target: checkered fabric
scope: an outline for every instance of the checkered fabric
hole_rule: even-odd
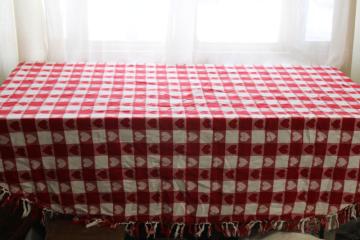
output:
[[[257,220],[295,220],[305,217],[327,215],[360,200],[360,87],[335,68],[328,67],[278,66],[151,65],[71,63],[60,64],[44,63],[21,63],[10,75],[0,89],[0,184],[14,193],[24,193],[39,204],[59,212],[77,215],[111,217],[120,222],[135,221],[161,221],[190,223],[231,221],[246,222]]]

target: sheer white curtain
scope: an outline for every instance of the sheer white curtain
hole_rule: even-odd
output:
[[[345,66],[351,54],[355,0],[75,0],[15,0],[14,11],[19,60],[62,61],[106,61],[129,62],[244,64],[307,64]]]
[[[8,73],[16,64],[18,60],[17,41],[15,22],[14,9],[13,2],[10,0],[4,0],[0,2],[0,81],[5,78]]]

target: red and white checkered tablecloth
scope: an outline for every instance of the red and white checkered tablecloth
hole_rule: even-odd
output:
[[[297,221],[306,217],[327,215],[360,201],[360,87],[335,68],[326,67],[277,66],[153,65],[70,63],[61,64],[43,63],[21,63],[10,75],[0,89],[0,184],[14,193],[23,193],[41,205],[59,212],[83,216],[111,217],[117,222],[140,221],[159,221],[192,223],[241,222],[272,220]]]

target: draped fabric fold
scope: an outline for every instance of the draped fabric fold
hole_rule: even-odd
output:
[[[0,36],[0,78],[3,79],[18,61],[85,61],[140,62],[192,64],[202,63],[227,64],[283,64],[328,65],[339,67],[346,71],[350,65],[354,23],[355,0],[203,0],[87,0],[5,0],[0,2],[1,21]]]

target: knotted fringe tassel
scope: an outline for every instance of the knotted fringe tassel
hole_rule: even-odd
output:
[[[239,229],[239,223],[229,222],[225,222],[221,225],[224,236],[229,237],[238,237],[240,232]]]
[[[334,229],[338,229],[340,226],[338,216],[338,214],[335,214],[327,216],[327,225],[325,227],[326,230],[330,231]]]
[[[183,223],[175,223],[174,225],[173,223],[172,229],[174,229],[174,239],[183,239],[184,233],[185,224]]]
[[[249,222],[246,226],[247,232],[247,236],[250,236],[253,231],[257,229],[254,228],[257,226],[259,227],[258,232],[263,232],[262,226],[261,222],[262,224],[262,221],[253,221]]]
[[[145,223],[145,229],[147,236],[148,240],[151,237],[156,237],[157,228],[159,223],[157,222],[149,222]]]
[[[206,225],[205,223],[201,224],[195,224],[195,229],[194,233],[195,237],[200,238],[203,233],[205,229]]]
[[[20,201],[22,204],[22,216],[21,216],[23,219],[29,216],[31,212],[32,208],[30,201],[29,201],[25,199],[21,199]]]
[[[6,189],[0,186],[0,207],[5,207],[5,205],[8,209],[10,207],[15,214],[15,211],[21,211],[20,214],[22,219],[26,218],[27,217],[31,214],[32,210],[32,203],[28,200],[24,198],[19,198],[21,197],[11,195],[11,193]]]
[[[101,219],[94,219],[92,220],[85,225],[86,227],[87,228],[88,228],[100,225],[102,222],[103,224],[103,220]]]
[[[46,226],[49,220],[53,219],[53,218],[55,214],[55,212],[50,209],[45,208],[43,209],[42,210],[42,215],[41,222],[43,226]]]
[[[10,193],[7,189],[0,187],[0,203],[4,202],[2,201],[5,200],[10,196]]]
[[[128,235],[132,237],[135,237],[135,222],[130,222],[125,225],[125,230]]]
[[[310,218],[303,218],[305,219],[301,219],[298,224],[298,229],[302,232],[300,233],[305,233],[307,228],[307,224],[309,220],[310,222]]]
[[[285,231],[286,229],[286,221],[278,220],[280,221],[276,221],[272,222],[272,229],[278,231]]]

